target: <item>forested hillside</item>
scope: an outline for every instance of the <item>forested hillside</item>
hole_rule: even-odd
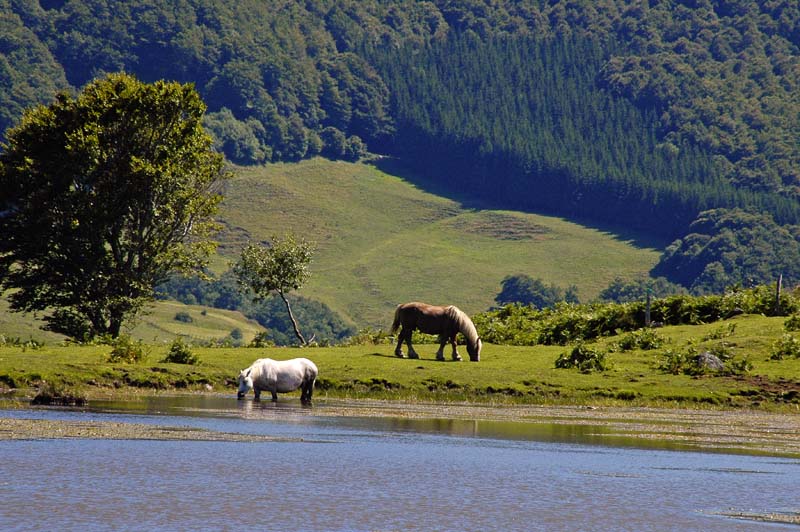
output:
[[[722,248],[697,246],[716,239],[695,239],[692,224],[706,209],[735,208],[722,225],[735,226],[739,218],[754,212],[797,236],[800,213],[800,6],[795,0],[667,0],[659,2],[619,0],[472,0],[467,2],[395,0],[338,1],[180,0],[165,3],[152,0],[0,0],[0,133],[18,120],[25,106],[48,101],[57,90],[75,90],[104,73],[126,70],[147,81],[165,78],[194,83],[210,109],[205,123],[230,161],[245,165],[321,156],[358,160],[367,150],[400,157],[441,185],[508,207],[538,210],[601,223],[620,223],[680,239],[662,263],[664,275],[699,289],[711,288],[675,272],[713,270],[714,286],[760,276],[771,268],[742,269],[720,255]],[[737,253],[750,254],[738,264],[765,263],[784,242],[766,235],[768,252],[726,239]],[[788,282],[800,282],[800,266],[789,260],[783,272]]]

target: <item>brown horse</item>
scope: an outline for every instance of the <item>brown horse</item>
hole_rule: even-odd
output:
[[[436,306],[418,302],[411,302],[399,305],[396,309],[393,323],[391,328],[392,334],[402,325],[394,355],[402,358],[403,354],[401,346],[404,341],[408,344],[408,358],[415,359],[419,358],[411,343],[412,334],[414,329],[419,329],[422,333],[439,335],[440,347],[436,354],[437,360],[444,360],[444,345],[449,341],[452,346],[452,359],[458,361],[462,360],[457,351],[456,337],[459,332],[463,334],[466,339],[467,350],[471,361],[479,361],[482,344],[474,324],[466,314],[455,306]]]

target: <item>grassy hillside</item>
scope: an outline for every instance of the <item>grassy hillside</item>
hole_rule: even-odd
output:
[[[141,317],[138,321],[129,331],[134,338],[141,339],[146,342],[158,343],[169,342],[178,335],[201,341],[222,340],[230,337],[233,330],[238,329],[241,333],[241,341],[246,344],[250,342],[258,332],[265,330],[257,322],[248,319],[238,312],[216,309],[212,309],[195,305],[186,305],[172,301],[161,301],[150,307],[147,314]],[[179,314],[189,317],[190,321],[182,321],[175,318]]]
[[[387,174],[368,164],[336,162],[318,158],[296,164],[274,164],[263,167],[236,167],[236,177],[228,184],[221,217],[226,227],[216,269],[224,270],[247,239],[259,241],[290,231],[317,243],[318,248],[312,268],[313,278],[299,293],[324,302],[357,325],[388,328],[394,306],[408,300],[457,305],[470,314],[490,308],[505,276],[524,273],[563,287],[576,284],[581,300],[592,300],[615,276],[630,277],[647,272],[657,261],[659,252],[653,247],[634,246],[633,239],[572,223],[563,219],[516,212],[466,208],[455,201],[420,190],[398,175]]]
[[[423,191],[397,173],[389,174],[369,164],[337,162],[319,158],[292,164],[274,164],[263,167],[234,167],[235,177],[227,184],[220,218],[225,228],[213,267],[218,273],[226,270],[247,240],[264,241],[288,231],[317,243],[310,281],[298,294],[324,302],[356,327],[389,328],[395,305],[410,300],[457,305],[470,314],[492,307],[504,276],[523,273],[563,287],[576,284],[582,301],[592,300],[615,276],[630,277],[646,273],[658,260],[660,242],[648,248],[633,243],[634,235],[624,237],[557,218],[516,212],[468,208],[455,201]],[[148,341],[163,341],[178,333],[203,340],[225,337],[238,327],[249,341],[257,326],[240,315],[209,309],[206,317],[200,314],[202,307],[190,307],[187,312],[200,317],[189,325],[174,320],[178,304],[161,302],[133,328],[132,336]],[[40,331],[31,317],[8,314],[5,302],[0,300],[0,334],[25,339],[56,340],[61,337]]]
[[[160,301],[148,307],[146,313],[124,331],[136,339],[155,344],[169,342],[177,336],[183,336],[201,342],[228,338],[235,328],[242,332],[242,342],[249,343],[257,333],[264,329],[259,324],[246,318],[238,312],[187,305],[172,301]],[[6,301],[0,299],[0,334],[11,340],[19,339],[24,342],[32,339],[36,341],[50,344],[60,342],[66,338],[61,335],[40,329],[44,323],[30,315],[24,315],[10,312]],[[188,315],[191,321],[181,321],[174,319],[179,312]]]

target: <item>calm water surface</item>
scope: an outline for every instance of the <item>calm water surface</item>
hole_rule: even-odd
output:
[[[97,405],[90,411],[48,409],[2,411],[5,417],[117,421],[198,427],[216,430],[303,439],[303,441],[260,443],[84,440],[0,441],[0,530],[302,530],[363,531],[382,530],[751,530],[793,528],[732,519],[717,514],[725,512],[790,512],[800,510],[800,461],[768,457],[635,448],[624,443],[618,447],[597,444],[598,427],[549,427],[531,424],[436,420],[340,418],[315,415],[324,405],[305,410],[293,401],[259,404],[227,398],[182,398],[138,403]]]

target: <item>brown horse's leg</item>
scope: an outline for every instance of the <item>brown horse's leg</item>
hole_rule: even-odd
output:
[[[395,351],[395,356],[402,358],[404,357],[402,350],[402,344],[404,340],[405,328],[405,326],[398,335],[398,339]]]
[[[409,328],[406,337],[406,341],[408,348],[408,359],[419,359],[419,355],[413,348],[411,340],[413,332],[413,329]],[[404,326],[404,334],[406,330]]]
[[[458,333],[454,334],[450,337],[450,342],[452,346],[452,359],[455,361],[461,361],[462,359],[460,355],[458,354],[457,349],[457,344],[456,340],[457,334]]]
[[[438,341],[439,339],[440,346],[436,354],[436,360],[440,361],[444,361],[445,360],[444,353],[444,347],[447,342],[447,338],[446,336],[442,334],[443,335],[439,335]]]

